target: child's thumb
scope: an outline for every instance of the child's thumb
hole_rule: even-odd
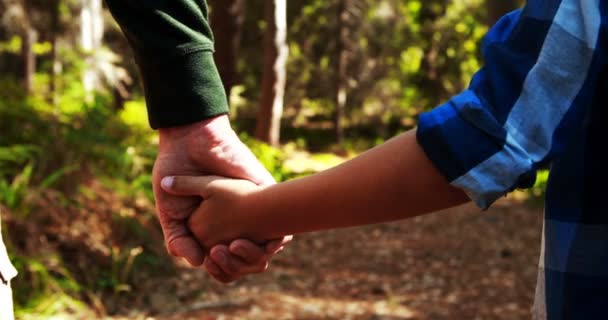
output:
[[[167,176],[162,179],[160,184],[163,190],[170,194],[184,196],[190,196],[197,195],[204,196],[205,191],[210,183],[218,179],[218,177],[212,176]]]

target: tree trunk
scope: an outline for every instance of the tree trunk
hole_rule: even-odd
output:
[[[339,0],[337,12],[338,33],[339,33],[336,44],[335,56],[334,60],[336,73],[334,98],[335,106],[334,120],[336,133],[337,142],[341,147],[344,146],[344,124],[343,124],[347,99],[346,77],[347,59],[347,51],[345,47],[349,31],[347,26],[348,14],[347,10],[348,0]]]
[[[265,0],[265,15],[267,23],[267,27],[264,44],[264,52],[263,73],[260,103],[255,134],[256,138],[275,146],[279,144],[280,136],[280,122],[282,115],[286,76],[286,63],[288,55],[288,48],[286,43],[287,25],[286,19],[287,7],[287,0]]]
[[[52,47],[51,58],[51,64],[52,68],[50,77],[49,90],[49,101],[55,108],[58,104],[57,87],[57,77],[60,71],[61,67],[60,62],[58,58],[58,41],[60,10],[60,0],[52,0],[51,3],[52,8],[51,19],[51,43]]]
[[[237,83],[236,60],[236,56],[238,52],[242,28],[245,16],[245,0],[210,0],[211,8],[211,26],[215,36],[215,51],[214,58],[217,66],[228,97],[230,97],[231,88]]]
[[[36,56],[33,48],[38,38],[38,34],[33,26],[29,15],[30,11],[30,7],[28,1],[23,1],[24,19],[24,25],[22,37],[22,42],[21,53],[23,64],[23,83],[24,89],[27,94],[31,94],[33,91],[34,78],[36,70]]]
[[[31,94],[33,90],[34,77],[36,69],[36,57],[33,48],[37,40],[38,36],[36,31],[32,27],[28,27],[25,31],[23,36],[22,49],[22,58],[24,63],[23,68],[23,82],[26,93]]]
[[[103,13],[101,0],[82,0],[82,9],[80,18],[81,26],[81,46],[86,56],[85,63],[85,68],[83,76],[83,84],[88,100],[92,99],[92,92],[99,88],[99,76],[96,70],[96,62],[95,55],[97,50],[101,48],[103,33]]]
[[[487,0],[486,4],[487,8],[487,22],[488,26],[492,26],[505,14],[515,9],[520,5],[520,1],[516,0]]]

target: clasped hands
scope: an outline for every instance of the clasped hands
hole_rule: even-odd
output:
[[[235,179],[217,176],[170,176],[161,179],[161,186],[164,191],[176,196],[200,196],[203,200],[188,219],[187,226],[196,240],[205,247],[210,248],[224,244],[228,244],[236,239],[247,239],[255,243],[261,244],[267,242],[267,236],[262,233],[264,228],[256,228],[257,223],[253,199],[257,191],[263,190],[265,186],[259,186],[247,180]]]
[[[192,266],[203,266],[216,279],[222,282],[230,282],[248,274],[263,272],[271,259],[291,239],[291,235],[278,239],[267,239],[255,238],[255,234],[243,239],[236,239],[246,234],[238,233],[228,234],[221,218],[232,214],[223,207],[221,212],[214,208],[212,199],[221,200],[209,195],[225,188],[237,187],[235,192],[221,193],[225,197],[238,196],[238,192],[247,192],[259,187],[276,183],[272,177],[251,152],[240,140],[231,127],[227,116],[224,115],[183,127],[159,129],[159,153],[155,162],[153,173],[153,184],[158,216],[164,234],[167,250],[172,255],[185,258]],[[223,176],[245,180],[230,180],[211,177],[201,177],[209,175]],[[194,176],[189,178],[180,176]]]

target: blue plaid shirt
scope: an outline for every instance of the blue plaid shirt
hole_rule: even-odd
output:
[[[473,201],[483,208],[487,208],[497,199],[515,188],[531,186],[537,169],[550,165],[551,172],[547,189],[544,228],[536,298],[533,314],[535,319],[608,319],[608,174],[606,170],[608,163],[608,131],[608,99],[607,46],[608,0],[530,0],[525,7],[504,17],[490,30],[483,43],[484,67],[474,76],[468,89],[432,111],[420,116],[418,132],[418,141],[434,164],[452,184],[466,191]]]

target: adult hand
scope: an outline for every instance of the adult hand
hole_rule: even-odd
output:
[[[271,233],[265,233],[264,228],[260,228],[259,222],[255,215],[255,205],[250,196],[256,191],[265,188],[246,180],[229,179],[224,177],[212,176],[176,176],[163,178],[161,185],[164,190],[171,194],[182,196],[201,196],[204,200],[194,211],[188,221],[189,229],[197,240],[206,247],[214,247],[211,257],[223,257],[226,261],[224,271],[227,275],[238,275],[238,270],[246,267],[246,262],[241,262],[228,259],[225,252],[232,249],[236,254],[241,254],[242,260],[259,267],[251,272],[263,271],[267,266],[267,262],[257,263],[255,255],[264,256],[263,252],[250,243],[235,241],[228,247],[217,244],[227,243],[239,237],[250,239],[261,243],[278,235]],[[209,259],[204,263],[210,263]]]
[[[165,238],[165,243],[170,254],[185,258],[192,266],[200,266],[203,262],[208,272],[221,282],[229,282],[248,274],[263,271],[267,267],[269,259],[290,240],[290,236],[271,242],[262,247],[246,240],[235,240],[229,247],[221,246],[210,249],[210,258],[205,259],[206,251],[193,237],[186,224],[188,218],[200,203],[201,197],[179,197],[168,194],[160,186],[161,179],[166,176],[185,175],[207,175],[212,174],[248,180],[260,185],[276,183],[272,177],[244,144],[240,140],[231,127],[227,115],[221,116],[182,127],[159,129],[159,152],[153,169],[153,185],[159,219]]]

